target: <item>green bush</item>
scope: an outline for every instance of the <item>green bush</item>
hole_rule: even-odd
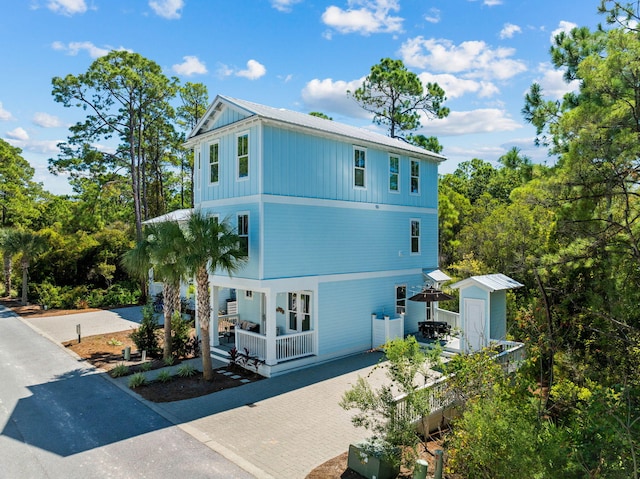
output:
[[[145,385],[147,381],[146,377],[143,373],[139,372],[134,374],[130,377],[129,382],[128,384],[129,388],[133,389],[137,387]]]
[[[111,376],[115,378],[125,376],[129,374],[129,367],[124,364],[121,363],[114,367],[110,372]]]
[[[169,382],[172,378],[172,377],[169,371],[163,370],[158,374],[157,379],[160,383],[165,383]]]
[[[40,284],[34,286],[34,297],[37,303],[48,308],[60,308],[62,304],[62,299],[60,293],[60,288],[53,284],[47,281],[45,281]]]
[[[160,354],[161,350],[158,343],[157,331],[158,327],[158,322],[153,313],[153,308],[149,303],[142,308],[143,318],[140,327],[131,333],[130,337],[139,351],[146,351],[148,356],[152,357],[156,357]]]
[[[191,328],[188,321],[182,319],[179,314],[174,314],[171,320],[172,334],[172,346],[171,344],[173,355],[177,358],[183,358],[187,356],[190,351],[189,345]]]
[[[145,371],[150,371],[152,367],[152,363],[148,361],[143,363],[140,366],[141,371],[147,372]]]
[[[187,363],[182,365],[178,368],[177,375],[184,378],[189,377],[195,376],[197,372],[194,366],[190,364]]]

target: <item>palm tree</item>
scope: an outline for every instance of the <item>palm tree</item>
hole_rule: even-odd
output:
[[[12,263],[12,256],[9,250],[6,246],[8,239],[10,235],[13,230],[5,228],[5,229],[0,230],[0,249],[3,255],[4,286],[5,292],[5,296],[10,297],[12,284],[11,285]]]
[[[20,255],[20,264],[22,271],[22,289],[21,304],[26,306],[28,299],[28,274],[30,265],[34,258],[46,249],[47,243],[45,238],[31,231],[25,230],[15,230],[6,236],[3,242],[5,250],[11,256]]]
[[[213,378],[210,350],[210,306],[209,291],[210,287],[209,276],[209,271],[214,272],[218,270],[225,271],[230,275],[237,270],[246,258],[246,254],[240,247],[240,239],[232,230],[227,221],[220,222],[215,218],[204,215],[199,210],[193,212],[189,219],[186,232],[188,246],[184,258],[190,273],[195,275],[197,300],[197,316],[200,324],[202,339],[202,355],[203,379],[209,381]]]
[[[187,269],[184,260],[184,254],[187,246],[184,234],[178,223],[174,221],[168,221],[155,225],[151,225],[147,227],[142,240],[137,243],[135,247],[123,256],[122,263],[125,269],[131,274],[141,279],[148,279],[149,270],[153,267],[154,277],[163,282],[164,309],[164,342],[163,356],[166,361],[172,356],[171,343],[171,320],[175,312],[180,312],[180,283],[186,276]]]

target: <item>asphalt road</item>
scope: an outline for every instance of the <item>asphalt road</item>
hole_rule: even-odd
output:
[[[9,311],[0,306],[0,479],[77,478],[253,478],[248,473],[196,440],[80,362],[23,323]]]

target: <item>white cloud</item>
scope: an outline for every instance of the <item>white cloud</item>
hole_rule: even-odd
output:
[[[347,95],[347,91],[353,91],[362,85],[364,78],[348,82],[339,80],[337,81],[336,82],[329,78],[325,79],[314,79],[308,82],[300,93],[305,105],[310,110],[322,111],[323,113],[331,112],[355,118],[369,118],[372,116],[364,110],[351,98]]]
[[[173,65],[172,69],[176,74],[186,76],[191,76],[197,74],[206,74],[207,70],[206,65],[195,56],[183,56],[183,63]]]
[[[577,24],[563,20],[559,22],[559,24],[558,28],[552,31],[550,38],[550,42],[555,45],[555,37],[562,32],[568,33],[572,30],[577,27]]]
[[[501,39],[510,38],[512,38],[515,33],[521,33],[522,31],[520,26],[514,24],[508,23],[506,23],[501,31],[499,35]]]
[[[468,93],[475,93],[481,98],[487,98],[495,95],[499,93],[499,89],[494,83],[486,81],[479,81],[457,77],[450,74],[433,74],[424,72],[418,75],[424,86],[427,82],[436,83],[445,90],[446,96],[448,100],[460,97]]]
[[[35,140],[15,138],[8,137],[8,142],[12,145],[26,151],[39,154],[54,155],[59,154],[59,149],[57,145],[64,140]],[[7,132],[7,137],[11,133],[16,134],[15,129],[13,132]],[[21,128],[17,128],[16,130],[22,130]]]
[[[75,56],[83,50],[87,52],[91,58],[96,58],[107,55],[111,51],[114,49],[110,48],[101,48],[96,46],[91,42],[86,41],[84,42],[70,42],[66,45],[58,41],[52,42],[52,49],[60,51],[66,51],[68,55]]]
[[[500,5],[502,4],[502,0],[484,0],[483,3],[484,5],[489,6],[493,6]]]
[[[7,137],[14,140],[25,141],[27,141],[29,138],[27,131],[20,127],[18,127],[13,130],[6,132]]]
[[[561,99],[565,94],[579,89],[579,81],[575,80],[570,83],[566,82],[563,77],[563,71],[555,69],[550,63],[543,63],[539,65],[538,70],[542,75],[540,78],[536,78],[534,82],[539,84],[542,88],[545,96],[550,96],[556,99]]]
[[[301,2],[303,0],[271,0],[272,7],[282,12],[290,12],[292,8],[291,7],[296,4]]]
[[[256,60],[250,59],[247,63],[247,69],[238,71],[235,73],[237,77],[238,76],[246,78],[250,80],[255,80],[260,78],[266,74],[266,68]]]
[[[363,35],[368,35],[374,33],[385,33],[398,32],[402,30],[402,26],[403,18],[390,15],[390,12],[399,11],[399,0],[348,0],[348,8],[345,10],[339,7],[332,5],[328,7],[322,15],[322,21],[328,26],[343,34],[354,33],[359,33]]]
[[[44,112],[36,112],[32,118],[32,122],[38,126],[45,128],[53,128],[62,126],[62,123],[58,117],[49,114]]]
[[[50,0],[47,5],[47,8],[56,13],[68,16],[84,13],[87,11],[87,6],[84,0]]]
[[[13,119],[13,118],[12,114],[8,111],[4,109],[2,102],[0,102],[0,121],[8,121]]]
[[[441,13],[439,9],[435,8],[431,8],[425,18],[426,21],[432,23],[439,23],[441,19],[440,14]]]
[[[483,133],[491,133],[508,131],[512,131],[523,127],[523,125],[515,121],[509,117],[505,110],[492,108],[486,108],[467,111],[452,111],[446,118],[429,120],[425,118],[422,124],[421,130],[426,134],[431,135],[453,136]]]
[[[150,0],[149,5],[152,9],[157,15],[167,19],[178,19],[182,16],[180,11],[184,6],[184,0]]]
[[[418,36],[403,43],[400,50],[400,54],[405,64],[411,67],[426,68],[445,73],[464,73],[466,77],[478,77],[487,80],[494,78],[500,80],[507,79],[527,70],[524,62],[510,58],[516,51],[511,48],[503,48],[491,49],[484,41],[466,41],[456,45],[445,39],[426,39],[422,36]]]

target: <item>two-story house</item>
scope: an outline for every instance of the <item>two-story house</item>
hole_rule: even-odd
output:
[[[372,314],[396,316],[408,309],[407,292],[423,285],[425,272],[438,268],[438,165],[444,157],[407,143],[374,132],[298,112],[275,108],[218,95],[184,143],[194,151],[194,185],[196,209],[229,221],[240,236],[248,254],[248,262],[231,277],[225,274],[212,273],[212,354],[227,355],[219,349],[218,314],[231,290],[235,295],[234,312],[240,320],[259,325],[251,330],[236,326],[233,341],[240,352],[245,348],[265,361],[260,372],[268,376],[296,368],[367,350],[372,347]],[[423,305],[416,305],[414,323],[424,318]],[[407,324],[404,329],[416,331],[416,325]]]

